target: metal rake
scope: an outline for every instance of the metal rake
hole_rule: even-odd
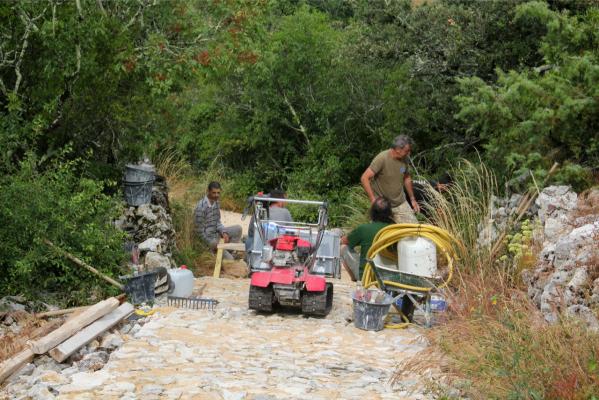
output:
[[[178,307],[192,309],[207,309],[213,311],[218,303],[218,300],[208,298],[194,297],[184,297],[168,296],[167,301],[168,306]]]

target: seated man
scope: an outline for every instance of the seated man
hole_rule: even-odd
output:
[[[360,280],[362,276],[366,262],[367,254],[377,233],[386,226],[393,223],[393,214],[391,206],[388,200],[383,197],[378,197],[372,204],[370,211],[370,217],[372,222],[360,225],[347,235],[341,238],[341,259],[344,267],[350,275],[353,281]],[[354,251],[355,246],[360,246],[360,252],[359,259]]]
[[[293,220],[289,210],[285,208],[285,201],[280,201],[278,202],[273,202],[269,203],[268,215],[268,219],[273,221],[282,222],[292,222]],[[254,238],[254,217],[252,216],[249,226],[248,231],[248,237],[245,243],[246,245],[246,256],[247,258],[247,253],[252,246]],[[286,199],[287,197],[286,193],[280,189],[275,189],[270,192],[271,193],[267,196],[274,199]]]
[[[225,227],[221,222],[219,199],[221,194],[221,185],[214,181],[209,183],[206,196],[197,203],[194,212],[195,222],[197,231],[200,237],[209,247],[214,252],[221,237],[225,243],[239,243],[242,235],[242,227],[237,225]],[[225,250],[222,257],[229,260],[234,258],[230,252]]]

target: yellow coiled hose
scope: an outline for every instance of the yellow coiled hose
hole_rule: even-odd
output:
[[[454,238],[450,233],[443,229],[432,225],[420,224],[394,224],[381,229],[374,238],[373,243],[367,254],[368,259],[371,260],[379,253],[383,256],[392,260],[396,260],[398,255],[394,252],[389,250],[389,247],[404,238],[417,236],[426,238],[430,240],[435,244],[437,248],[447,259],[448,271],[447,277],[437,288],[446,287],[451,280],[453,275],[453,262],[457,257],[454,245],[461,247],[463,246],[460,241]],[[362,279],[362,284],[364,288],[368,288],[372,286],[379,286],[370,261],[366,263]],[[422,287],[410,285],[399,282],[384,280],[383,285],[418,292],[426,293],[431,291],[432,287]],[[407,317],[402,314],[402,319],[406,322],[399,324],[386,324],[385,328],[406,328],[409,324]]]

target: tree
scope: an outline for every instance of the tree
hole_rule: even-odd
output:
[[[496,169],[505,171],[504,176],[508,176],[512,173],[519,174],[530,169],[539,177],[544,176],[554,160],[565,165],[557,175],[558,181],[573,183],[578,190],[588,186],[591,170],[599,165],[599,117],[596,111],[598,106],[599,64],[599,53],[596,46],[599,29],[599,9],[589,9],[583,15],[574,16],[550,10],[544,3],[532,2],[518,7],[517,20],[538,20],[547,25],[547,34],[540,45],[546,66],[520,72],[498,73],[500,77],[496,85],[492,86],[477,78],[461,79],[462,95],[456,98],[461,107],[458,117],[469,125],[471,133],[484,139],[485,157]]]

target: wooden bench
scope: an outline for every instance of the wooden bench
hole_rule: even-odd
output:
[[[225,250],[238,251],[245,252],[245,243],[218,243],[217,248],[216,259],[213,277],[219,278],[223,259],[223,251]]]

